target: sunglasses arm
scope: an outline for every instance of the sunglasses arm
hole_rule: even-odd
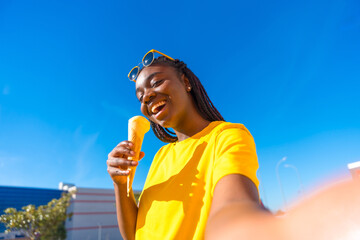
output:
[[[174,61],[174,59],[169,56],[154,49],[151,50],[147,53],[151,52],[155,52],[164,56]]]

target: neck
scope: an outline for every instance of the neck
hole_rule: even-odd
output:
[[[206,127],[209,125],[210,121],[203,119],[201,116],[197,115],[196,114],[189,122],[189,124],[185,124],[178,128],[174,128],[174,130],[178,138],[178,141],[182,141],[196,134],[201,131]]]

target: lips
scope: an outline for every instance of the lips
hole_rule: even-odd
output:
[[[152,114],[156,114],[161,111],[164,106],[165,106],[166,102],[167,101],[162,100],[164,101],[161,101],[155,104],[151,107],[151,112]]]

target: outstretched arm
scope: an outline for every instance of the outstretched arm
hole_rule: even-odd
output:
[[[264,239],[277,240],[327,239],[344,239],[349,240],[356,239],[360,239],[360,182],[352,181],[346,181],[335,184],[329,184],[326,189],[318,192],[298,203],[294,208],[289,210],[286,214],[280,218],[273,216],[262,209],[254,199],[250,189],[254,189],[251,185],[251,181],[245,177],[240,175],[230,175],[221,179],[218,183],[215,189],[212,207],[207,226],[205,240],[211,240],[220,239],[224,240],[237,239],[260,240]]]
[[[250,179],[245,176],[238,174],[232,174],[226,176],[219,180],[215,187],[213,199],[206,229],[205,240],[226,239],[259,239],[258,234],[261,233],[268,224],[270,222],[272,226],[275,218],[266,210],[260,205],[258,193],[256,186]],[[236,238],[234,234],[234,229],[236,229]],[[270,239],[267,235],[265,239]]]

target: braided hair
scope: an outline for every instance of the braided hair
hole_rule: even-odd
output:
[[[184,62],[177,59],[171,60],[163,56],[161,56],[153,60],[152,66],[168,66],[173,67],[176,71],[179,77],[180,77],[184,74],[189,81],[191,88],[190,93],[201,116],[205,119],[209,121],[224,121],[224,119],[215,107],[208,96],[203,86],[198,78],[187,66]],[[176,142],[178,139],[174,132],[155,123],[150,121],[152,129],[157,137],[162,141],[168,143],[172,142]]]

